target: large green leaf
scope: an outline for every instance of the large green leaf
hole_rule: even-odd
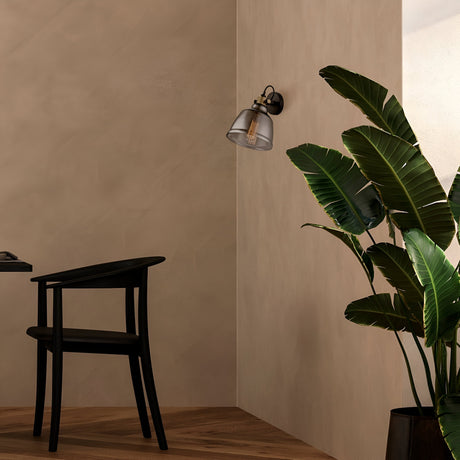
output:
[[[339,94],[349,100],[361,110],[371,121],[384,130],[401,138],[413,145],[417,143],[417,139],[410,126],[405,116],[403,109],[394,95],[385,102],[388,90],[379,84],[363,76],[345,69],[341,67],[332,65],[321,69],[319,73],[332,88]]]
[[[420,326],[418,330],[419,336],[423,337],[423,309],[424,291],[422,286],[419,282],[409,257],[405,249],[399,247],[389,243],[378,243],[368,248],[367,252],[373,262],[380,270],[390,284],[396,288],[411,316],[417,321]]]
[[[407,251],[402,248],[389,243],[379,243],[368,247],[367,252],[373,262],[380,270],[390,284],[397,289],[407,303],[412,304],[416,303],[423,304],[424,289],[418,280]]]
[[[342,230],[321,225],[317,224],[310,223],[306,223],[301,227],[309,226],[322,229],[333,235],[342,241],[350,249],[358,259],[371,283],[374,277],[374,273],[373,264],[370,258],[366,253],[359,242],[359,240],[353,234],[345,232]]]
[[[439,422],[443,436],[455,460],[460,460],[460,394],[451,394],[441,397],[438,410]]]
[[[460,217],[460,166],[455,177],[448,196],[450,206],[455,219],[458,224]]]
[[[393,303],[395,311],[396,311],[403,315],[406,319],[405,330],[413,333],[422,338],[424,337],[423,312],[423,306],[417,305],[413,305],[409,306],[402,297],[398,294],[394,294]]]
[[[373,182],[380,194],[384,204],[391,212],[391,217],[397,227],[403,231],[413,228],[419,228],[425,233],[443,249],[447,248],[455,232],[455,226],[446,195],[431,166],[419,151],[407,142],[396,136],[392,135],[370,126],[362,126],[344,132],[342,136],[344,143],[355,159],[364,175]]]
[[[359,325],[368,325],[396,331],[415,331],[421,327],[414,319],[407,315],[402,308],[401,303],[396,301],[393,307],[390,294],[387,293],[377,294],[357,300],[349,304],[345,311],[345,318]]]
[[[460,280],[457,271],[450,263],[441,249],[422,232],[418,229],[413,229],[403,234],[407,250],[418,278],[424,289],[424,318],[426,346],[430,347],[439,339],[450,336],[455,328],[460,318]]]
[[[304,144],[288,150],[287,154],[296,167],[303,172],[306,180],[316,198],[328,214],[342,230],[355,234],[360,234],[367,230],[376,226],[384,219],[384,210],[376,190],[362,174],[354,161],[335,150],[311,144]]]

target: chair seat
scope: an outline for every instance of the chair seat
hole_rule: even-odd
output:
[[[137,352],[139,345],[139,337],[135,334],[123,332],[86,329],[63,328],[63,351],[76,352],[114,354],[131,354]],[[42,327],[34,326],[27,329],[27,334],[32,337],[42,342],[48,349],[52,350],[52,334],[53,328],[49,327]]]

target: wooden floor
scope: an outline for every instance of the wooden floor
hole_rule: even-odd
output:
[[[163,419],[169,446],[169,451],[159,451],[155,439],[143,439],[135,408],[106,408],[63,408],[61,419],[61,429],[57,453],[48,453],[49,411],[45,413],[44,429],[41,437],[36,438],[32,437],[33,410],[29,408],[0,408],[0,459],[21,460],[44,458],[76,460],[91,460],[99,459],[111,460],[166,459],[179,460],[186,459],[245,460],[269,459],[273,460],[300,459],[328,459],[332,458],[249,414],[238,408],[163,408]]]

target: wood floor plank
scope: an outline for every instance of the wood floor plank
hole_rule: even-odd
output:
[[[332,458],[238,408],[163,408],[162,413],[167,438],[170,447],[168,451],[159,451],[155,438],[145,440],[142,436],[136,409],[132,408],[63,408],[61,418],[61,428],[57,453],[48,453],[48,441],[50,414],[49,409],[45,410],[44,429],[41,437],[36,438],[32,437],[33,408],[0,408],[0,460],[25,460],[48,459],[81,460],[183,460],[187,459],[206,460],[323,460]]]

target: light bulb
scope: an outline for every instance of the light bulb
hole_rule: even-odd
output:
[[[257,140],[257,132],[258,126],[259,124],[257,120],[257,116],[255,116],[251,122],[247,134],[247,143],[250,145],[255,145]]]

